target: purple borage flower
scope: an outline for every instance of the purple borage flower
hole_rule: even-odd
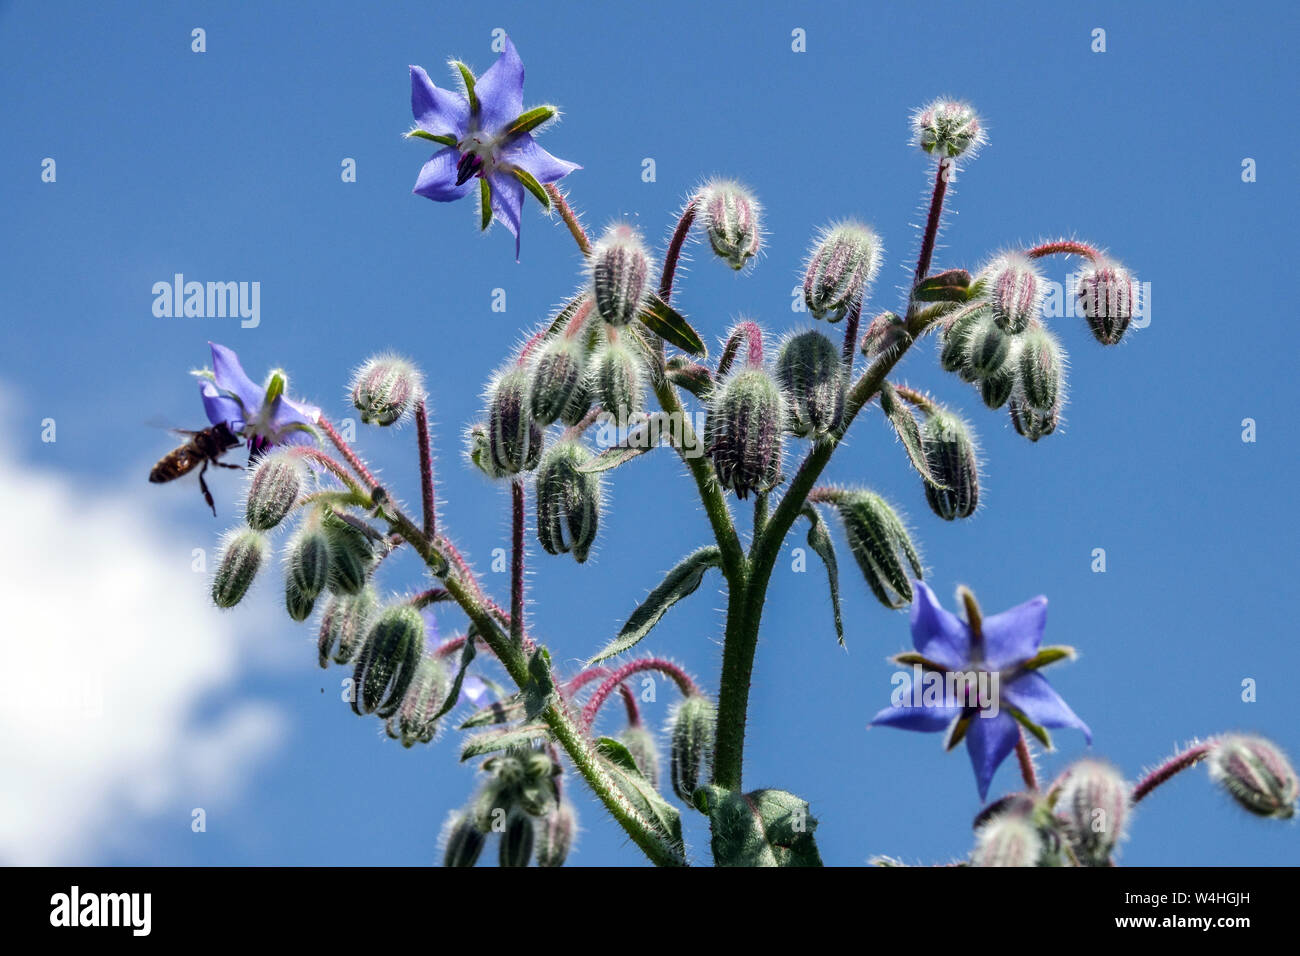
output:
[[[1040,648],[1045,628],[1047,601],[1042,595],[1000,614],[982,619],[975,628],[943,608],[927,585],[917,580],[910,621],[915,653],[898,654],[892,661],[913,667],[923,686],[895,690],[893,705],[877,713],[871,724],[925,732],[947,731],[947,750],[966,740],[981,800],[985,799],[996,769],[1015,748],[1023,726],[1049,748],[1052,744],[1045,728],[1077,728],[1091,744],[1091,731],[1038,672],[1044,666],[1073,656],[1073,649],[1060,646]]]
[[[287,379],[282,370],[272,370],[264,385],[258,387],[245,373],[236,354],[230,348],[211,342],[212,369],[197,372],[203,403],[211,425],[225,424],[233,433],[247,440],[252,455],[258,456],[274,445],[306,443],[315,439],[313,428],[321,415],[318,407],[293,400],[286,394]]]
[[[519,233],[524,190],[528,190],[548,209],[551,203],[543,185],[556,182],[580,166],[556,158],[536,143],[531,132],[557,116],[557,110],[549,105],[523,111],[524,67],[508,37],[499,59],[477,80],[463,63],[452,61],[464,84],[464,94],[437,88],[422,67],[411,66],[412,110],[416,125],[406,136],[434,141],[445,147],[434,154],[423,167],[412,192],[443,203],[466,197],[477,178],[481,207],[481,227],[485,230],[495,216],[516,238],[516,259],[519,253]]]

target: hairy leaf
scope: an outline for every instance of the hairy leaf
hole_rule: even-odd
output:
[[[833,542],[826,523],[818,509],[813,504],[806,504],[802,512],[809,522],[807,543],[822,560],[827,571],[836,632],[840,646],[844,645],[844,633],[840,601],[838,564]]]

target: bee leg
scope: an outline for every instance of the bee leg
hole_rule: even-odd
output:
[[[205,461],[199,473],[198,480],[203,497],[211,509],[215,518],[216,515],[215,506],[213,497],[205,481],[204,475],[209,463]]]
[[[238,470],[243,470],[243,466],[238,464],[222,462],[220,461],[215,461],[211,463],[218,467],[220,467]]]

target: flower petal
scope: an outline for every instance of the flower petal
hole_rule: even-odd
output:
[[[960,713],[962,708],[955,705],[923,706],[891,706],[881,710],[870,722],[870,726],[886,726],[902,729],[924,732],[939,732],[945,730]]]
[[[472,179],[460,185],[456,185],[457,175],[457,164],[461,153],[453,147],[447,147],[434,154],[423,166],[412,193],[442,202],[453,201],[464,197],[475,185]]]
[[[1092,740],[1091,730],[1072,710],[1041,674],[1030,672],[1021,675],[1001,687],[1001,697],[1004,702],[1019,710],[1036,723],[1048,728],[1071,728],[1081,730],[1089,744]]]
[[[302,444],[311,442],[313,438],[312,432],[293,426],[304,425],[313,425],[319,420],[320,409],[309,404],[296,402],[281,393],[272,403],[266,424],[273,434],[266,436],[276,444]]]
[[[515,120],[523,111],[523,99],[524,67],[512,43],[507,36],[503,50],[496,62],[475,81],[474,88],[480,104],[479,128],[493,134]]]
[[[1019,734],[1019,726],[1011,715],[1002,710],[992,717],[983,716],[989,711],[984,711],[971,720],[966,737],[967,748],[975,774],[980,800],[985,800],[992,780],[998,768],[1015,747]]]
[[[519,232],[524,191],[523,185],[514,177],[508,174],[493,173],[489,178],[491,189],[491,206],[494,214],[516,238],[516,259],[519,255]]]
[[[1048,601],[1046,597],[1040,595],[1018,606],[983,620],[982,631],[984,642],[983,654],[986,664],[993,669],[1007,668],[1033,657],[1037,651],[1044,636]]]
[[[229,393],[239,400],[243,405],[246,418],[253,417],[261,407],[264,395],[264,389],[256,384],[246,375],[235,352],[227,347],[209,341],[212,356],[214,379],[216,386],[223,391]]]
[[[233,432],[238,433],[245,425],[245,414],[241,405],[237,400],[221,392],[212,381],[204,379],[199,381],[201,396],[210,425],[226,424]]]
[[[540,146],[530,134],[522,134],[501,151],[501,160],[509,164],[527,171],[541,184],[556,182],[581,166],[559,159]]]
[[[917,580],[914,584],[914,599],[911,611],[911,630],[915,649],[925,657],[951,670],[965,669],[970,660],[970,634],[968,626],[956,616],[942,607],[931,589],[923,581]]]
[[[411,94],[412,112],[417,126],[429,133],[442,136],[452,136],[459,140],[465,135],[470,108],[465,97],[459,93],[438,88],[431,80],[423,68],[412,65],[410,71],[412,90]]]

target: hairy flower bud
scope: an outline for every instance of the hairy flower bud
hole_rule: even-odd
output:
[[[1032,867],[1037,866],[1046,849],[1039,829],[1029,816],[1011,812],[994,815],[978,829],[976,836],[976,844],[971,859],[971,865],[978,867]]]
[[[1033,261],[1020,253],[1008,253],[999,257],[984,270],[987,294],[994,320],[1000,329],[1011,334],[1022,333],[1040,314],[1045,292],[1043,276]]]
[[[940,409],[929,415],[922,427],[922,444],[931,473],[944,488],[936,488],[926,481],[925,490],[927,501],[935,514],[945,520],[971,517],[979,503],[979,467],[976,449],[967,424],[960,417],[945,409]]]
[[[286,563],[287,579],[306,598],[313,599],[329,585],[331,562],[331,549],[328,535],[317,521],[308,521],[302,526],[289,543]]]
[[[889,503],[875,493],[862,490],[845,491],[832,499],[843,521],[849,547],[871,590],[880,602],[891,609],[903,608],[913,600],[912,578],[922,578],[924,573],[919,556],[902,521]],[[911,569],[910,575],[904,566],[904,561]]]
[[[1011,354],[1011,337],[1002,331],[995,320],[991,315],[987,315],[972,326],[966,344],[965,370],[970,377],[978,380],[996,375],[1003,368]]]
[[[745,499],[751,491],[766,492],[780,480],[783,451],[782,435],[786,417],[785,401],[780,387],[772,376],[762,368],[746,367],[731,374],[716,386],[710,398],[705,427],[706,446],[723,489],[734,491],[739,499]]]
[[[862,338],[861,349],[863,354],[872,359],[885,355],[894,355],[901,349],[910,345],[913,340],[906,323],[901,317],[892,312],[885,312],[873,319]]]
[[[407,604],[391,605],[381,611],[371,627],[356,662],[353,681],[353,711],[361,715],[376,713],[383,718],[391,717],[398,709],[425,650],[425,625],[419,611]]]
[[[1097,340],[1105,345],[1114,345],[1120,341],[1129,325],[1137,302],[1138,290],[1136,281],[1128,270],[1114,262],[1100,262],[1089,266],[1078,277],[1077,294],[1080,310]]]
[[[674,793],[687,804],[691,803],[694,792],[707,777],[712,757],[711,751],[716,721],[716,709],[712,701],[700,694],[693,694],[686,697],[675,706],[670,717],[670,758],[671,782]]]
[[[1083,759],[1066,770],[1055,804],[1055,812],[1064,822],[1066,833],[1078,861],[1085,866],[1107,866],[1116,846],[1123,836],[1130,814],[1129,787],[1120,774],[1108,764],[1093,759]]]
[[[536,511],[538,540],[547,552],[554,555],[570,552],[579,563],[585,562],[596,537],[602,501],[600,473],[583,473],[578,467],[591,460],[591,452],[575,441],[561,441],[546,452],[536,472]]]
[[[775,374],[788,399],[788,426],[795,434],[805,437],[826,434],[838,424],[842,411],[842,362],[839,349],[829,338],[814,329],[791,336],[780,347],[775,364]]]
[[[514,475],[534,468],[542,452],[543,438],[540,426],[533,418],[531,412],[530,377],[526,368],[512,367],[498,376],[490,388],[488,410],[487,436],[489,458],[492,468],[497,475]]]
[[[446,699],[450,686],[445,667],[441,659],[431,652],[425,652],[419,663],[398,709],[387,721],[386,729],[389,736],[400,741],[408,749],[416,743],[429,743],[436,734],[436,715]]]
[[[756,198],[744,187],[732,181],[716,180],[704,186],[699,195],[699,216],[714,252],[729,263],[733,269],[740,270],[759,250],[761,245],[760,206]]]
[[[288,451],[276,451],[262,458],[253,472],[249,483],[246,504],[246,521],[253,530],[266,531],[278,525],[292,509],[297,500],[302,487],[303,468],[299,460]]]
[[[597,312],[604,321],[614,326],[623,326],[635,319],[640,311],[647,285],[647,277],[650,270],[650,259],[643,242],[636,230],[624,223],[610,228],[593,248],[590,259],[595,307]]]
[[[966,153],[973,154],[984,143],[986,136],[978,116],[968,104],[952,100],[938,99],[924,106],[913,115],[913,128],[915,140],[923,151],[943,157],[955,158]]]
[[[660,758],[655,735],[643,725],[638,723],[627,727],[621,732],[618,739],[626,746],[634,761],[637,768],[654,789],[658,789],[660,770]]]
[[[875,233],[864,225],[854,222],[844,222],[832,225],[823,231],[808,260],[803,285],[805,303],[813,316],[837,323],[862,297],[866,287],[874,277],[879,265],[880,243]]]
[[[577,426],[587,415],[593,407],[593,396],[589,374],[584,374],[574,389],[560,416],[560,422],[567,426]]]
[[[590,380],[594,396],[606,413],[613,416],[622,425],[643,409],[643,371],[641,357],[634,345],[620,337],[612,341],[605,341],[597,348],[592,358]]]
[[[422,377],[418,369],[409,361],[394,355],[383,355],[369,358],[354,374],[350,389],[353,404],[360,413],[362,422],[387,427],[401,420],[424,394]]]
[[[1059,405],[1047,411],[1040,411],[1033,408],[1020,396],[1013,394],[1009,404],[1010,419],[1016,432],[1034,442],[1054,432],[1059,422],[1060,409]]]
[[[546,426],[561,418],[581,385],[585,369],[586,357],[582,342],[559,333],[545,342],[534,365],[531,389],[532,416],[538,425]]]
[[[378,597],[373,587],[365,587],[356,595],[340,594],[331,596],[325,607],[321,620],[318,641],[319,663],[321,668],[326,668],[331,660],[339,665],[352,663],[368,632],[379,607]]]
[[[366,533],[332,511],[325,511],[322,520],[322,526],[329,544],[330,554],[329,561],[330,573],[329,588],[337,593],[356,594],[363,588],[374,562],[374,550]]]
[[[445,844],[443,865],[447,867],[472,867],[476,864],[486,841],[485,833],[479,829],[470,815],[459,811],[450,818],[444,832],[444,840]]]
[[[499,845],[499,866],[504,867],[527,867],[532,858],[535,838],[534,823],[531,817],[524,813],[515,811],[509,814]]]
[[[1054,335],[1043,327],[1030,328],[1022,337],[1017,359],[1021,395],[1025,405],[1039,412],[1048,412],[1060,404],[1065,364],[1065,353]]]
[[[1016,384],[1016,373],[1011,363],[1006,363],[997,373],[979,380],[978,387],[982,399],[987,407],[991,409],[998,409],[1006,404],[1014,392]]]
[[[1209,772],[1244,809],[1260,816],[1288,819],[1294,816],[1299,788],[1295,770],[1280,749],[1270,741],[1257,735],[1226,735],[1216,742],[1210,755]]]
[[[265,534],[250,528],[242,528],[229,533],[224,540],[218,558],[218,566],[212,582],[212,597],[217,606],[227,608],[235,606],[243,599],[269,552],[269,543]]]
[[[571,849],[576,831],[576,816],[572,807],[568,802],[561,802],[544,817],[536,821],[535,828],[536,839],[535,855],[538,867],[558,867],[563,865]]]

